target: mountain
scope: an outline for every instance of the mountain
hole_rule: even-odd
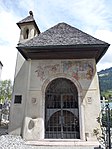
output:
[[[100,70],[102,71],[98,72],[99,80],[100,88],[101,92],[105,91],[110,90],[112,91],[112,67],[104,70]]]

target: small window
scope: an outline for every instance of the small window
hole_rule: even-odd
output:
[[[35,29],[34,31],[34,35],[35,37],[37,33]]]
[[[28,28],[24,30],[24,39],[28,39],[29,33],[29,29]]]
[[[22,100],[22,95],[15,95],[14,103],[17,104],[21,104]]]

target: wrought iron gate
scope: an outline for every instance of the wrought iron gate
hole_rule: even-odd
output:
[[[71,139],[80,138],[79,127],[79,122],[78,103],[78,94],[77,90],[75,86],[71,81],[66,79],[60,78],[61,79],[56,79],[51,82],[46,91],[45,100],[45,138],[55,138],[60,139],[58,138],[65,139]]]

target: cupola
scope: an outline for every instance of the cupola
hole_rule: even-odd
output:
[[[19,43],[26,42],[28,40],[33,38],[34,37],[39,35],[40,33],[40,31],[35,21],[33,16],[33,12],[31,11],[29,11],[29,16],[28,16],[22,20],[17,23],[17,24],[21,30],[20,35]]]

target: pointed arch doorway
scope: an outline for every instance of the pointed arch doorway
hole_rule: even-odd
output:
[[[78,92],[76,87],[73,82],[65,78],[59,78],[55,79],[49,83],[46,89],[45,96],[45,138],[52,139],[78,139],[80,138],[79,125],[79,116],[78,97]]]

